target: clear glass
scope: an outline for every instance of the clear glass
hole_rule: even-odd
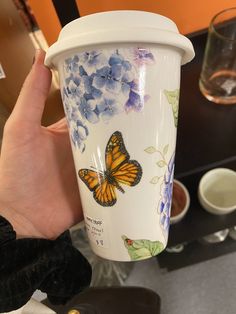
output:
[[[234,7],[223,11],[214,16],[210,24],[208,32],[208,36],[202,69],[199,82],[200,90],[207,99],[216,103],[228,105],[229,104],[236,104],[236,7]]]

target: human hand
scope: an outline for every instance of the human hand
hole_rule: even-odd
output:
[[[51,71],[43,65],[45,52],[38,50],[35,57],[35,61],[22,89],[12,113],[5,125],[2,146],[0,162],[0,214],[10,221],[19,237],[36,237],[54,239],[69,227],[83,219],[82,211],[73,160],[65,118],[48,127],[41,126],[41,121],[46,99],[48,95],[51,83]]]

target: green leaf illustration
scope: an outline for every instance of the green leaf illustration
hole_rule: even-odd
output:
[[[164,90],[164,92],[166,96],[169,103],[170,104],[174,103],[179,100],[179,89],[176,89],[172,91]]]
[[[166,163],[164,160],[161,160],[156,163],[159,167],[163,168],[161,167],[163,167],[167,164]]]
[[[151,184],[157,184],[160,178],[159,176],[154,176],[156,177],[153,177],[150,181]]]
[[[124,244],[127,249],[130,256],[131,260],[139,260],[154,256],[158,254],[162,251],[164,250],[164,245],[159,241],[152,241],[143,239],[141,240],[133,240],[123,235],[122,238],[124,242]]]
[[[157,152],[156,148],[152,146],[148,147],[147,147],[144,151],[150,154]]]
[[[170,91],[164,90],[164,93],[167,98],[168,102],[172,107],[173,114],[174,118],[174,123],[176,128],[177,127],[178,117],[178,113],[179,95],[179,89],[175,89],[177,90]]]
[[[168,143],[164,148],[163,150],[163,154],[166,155],[168,151],[169,145]]]
[[[129,252],[129,253],[131,260],[140,260],[148,258],[152,256],[149,250],[143,247],[144,248],[140,248]]]
[[[164,250],[164,246],[161,242],[157,241],[154,242],[150,241],[149,242],[149,250],[152,256],[154,256],[160,253]]]

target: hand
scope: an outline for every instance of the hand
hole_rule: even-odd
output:
[[[65,118],[48,127],[41,126],[41,121],[46,99],[48,95],[51,83],[51,71],[43,65],[45,55],[43,51],[38,50],[35,57],[35,61],[22,89],[14,109],[5,126],[0,161],[0,214],[10,221],[19,237],[36,237],[52,239],[58,236],[69,227],[82,220],[82,212],[73,160]]]

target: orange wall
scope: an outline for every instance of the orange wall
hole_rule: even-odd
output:
[[[53,4],[51,0],[28,0],[29,4],[33,11],[38,24],[40,29],[41,29],[49,45],[50,45],[56,41],[59,33],[61,29],[61,26],[55,10]],[[67,0],[63,0],[61,1],[65,1]]]
[[[212,17],[218,12],[226,8],[232,7],[236,5],[236,0],[197,0],[193,1],[189,0],[112,0],[100,0],[96,1],[80,0],[76,0],[81,16],[97,12],[112,10],[123,10],[125,9],[150,11],[164,15],[175,21],[181,33],[187,34],[207,27]]]
[[[79,10],[81,16],[87,15],[92,13],[113,10],[122,10],[126,9],[135,10],[141,10],[159,13],[173,19],[177,25],[181,33],[186,34],[194,32],[205,28],[208,26],[211,19],[216,13],[222,10],[236,5],[236,0],[198,0],[193,1],[189,0],[95,0],[97,1],[89,0],[76,0]],[[50,46],[56,40],[61,27],[51,0],[29,0],[29,1],[39,25],[43,32]]]

